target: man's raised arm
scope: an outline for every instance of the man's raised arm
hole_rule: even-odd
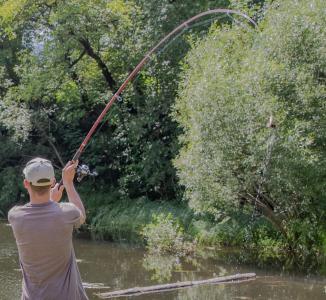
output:
[[[81,224],[84,223],[86,218],[86,214],[84,206],[79,195],[74,186],[73,180],[76,172],[76,169],[78,165],[78,161],[72,162],[74,161],[69,161],[64,168],[62,172],[63,186],[64,184],[69,201],[70,202],[77,206],[80,210],[82,214],[82,217]]]

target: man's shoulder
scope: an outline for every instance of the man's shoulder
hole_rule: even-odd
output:
[[[8,216],[10,215],[14,215],[18,213],[20,213],[24,211],[25,205],[17,205],[13,207],[9,210],[8,215]]]
[[[17,205],[13,207],[9,210],[8,215],[8,219],[10,223],[16,218],[21,216],[25,214],[24,213],[25,205]]]

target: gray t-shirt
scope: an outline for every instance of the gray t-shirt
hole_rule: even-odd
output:
[[[88,299],[84,290],[75,257],[72,241],[72,237],[73,227],[79,227],[82,215],[80,211],[73,203],[58,203],[51,201],[43,204],[33,204],[29,203],[23,206],[16,206],[9,211],[8,218],[13,230],[17,245],[19,254],[20,263],[23,275],[22,290],[22,300],[86,300]]]

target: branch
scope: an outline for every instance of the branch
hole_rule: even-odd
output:
[[[88,96],[82,85],[77,73],[73,70],[73,66],[77,64],[83,57],[86,53],[85,49],[84,51],[81,52],[81,53],[77,59],[71,62],[69,55],[69,53],[65,53],[64,57],[68,64],[70,71],[69,73],[71,78],[75,83],[77,85],[81,98],[81,99],[84,104],[87,103],[88,100]]]
[[[285,236],[283,237],[287,237],[287,233],[282,224],[282,220],[281,220],[277,217],[272,209],[267,205],[260,201],[260,199],[258,199],[249,193],[246,194],[250,197],[250,203],[253,205],[258,205],[258,206],[261,210],[262,213],[272,224],[276,228]]]
[[[79,62],[83,57],[86,53],[86,51],[84,50],[77,59],[71,62],[69,62],[69,68],[71,68]],[[68,57],[66,58],[70,61]]]
[[[70,74],[70,76],[72,79],[76,84],[78,88],[82,102],[85,104],[87,104],[88,100],[88,95],[84,88],[83,87],[81,81],[78,76],[76,72],[75,71],[71,71]]]
[[[63,168],[65,165],[58,150],[57,149],[51,139],[46,133],[44,129],[37,123],[35,123],[36,127],[39,131],[45,137],[49,144],[52,148],[57,157],[57,158],[62,166]]]
[[[112,92],[115,92],[116,88],[116,82],[113,78],[112,75],[108,69],[108,68],[99,55],[95,52],[87,38],[78,38],[78,40],[84,48],[85,52],[92,58],[96,61],[99,68],[100,68],[105,79]]]
[[[65,165],[61,157],[59,152],[52,141],[50,137],[45,134],[45,132],[43,132],[47,139],[50,145],[54,151],[62,167],[66,166]]]

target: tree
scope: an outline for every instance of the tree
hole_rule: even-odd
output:
[[[25,125],[25,129],[17,127],[16,134],[23,134],[20,142],[28,155],[41,155],[49,157],[59,167],[61,162],[70,159],[108,99],[127,75],[156,41],[186,18],[209,7],[228,5],[226,1],[198,1],[194,6],[193,1],[163,1],[159,4],[142,0],[128,1],[117,0],[109,1],[100,0],[92,1],[29,0],[23,1],[7,0],[1,2],[1,31],[3,38],[7,39],[10,51],[14,50],[15,56],[9,59],[10,67],[5,73],[5,78],[9,78],[10,82],[16,82],[3,90],[2,99],[3,107],[14,107],[17,114],[3,120],[2,125],[11,129],[5,135],[10,139],[13,135],[13,125]],[[81,159],[97,169],[100,174],[96,182],[96,189],[108,189],[118,191],[121,198],[176,199],[179,190],[171,160],[176,154],[178,148],[176,143],[178,131],[170,116],[171,106],[175,98],[180,60],[190,47],[185,40],[180,39],[153,60],[132,85],[125,91],[122,102],[114,106],[108,116],[109,122],[105,121]],[[31,144],[39,144],[38,148],[26,147]],[[201,29],[192,34],[202,34]],[[15,49],[14,42],[21,45]],[[94,190],[92,182],[88,188]],[[3,51],[0,59],[6,57]],[[23,166],[26,157],[20,162]],[[24,121],[20,116],[23,112]]]
[[[325,171],[325,109],[323,100],[325,96],[325,20],[323,13],[326,4],[321,0],[296,2],[284,1],[275,4],[267,13],[258,33],[239,26],[216,28],[204,39],[195,44],[187,59],[183,81],[179,90],[180,96],[175,107],[175,117],[185,132],[180,139],[183,146],[175,162],[181,182],[185,187],[187,200],[195,210],[218,215],[230,215],[241,208],[249,212],[253,209],[269,220],[291,252],[300,259],[320,257],[325,226]],[[269,127],[265,126],[271,116],[274,120]]]

